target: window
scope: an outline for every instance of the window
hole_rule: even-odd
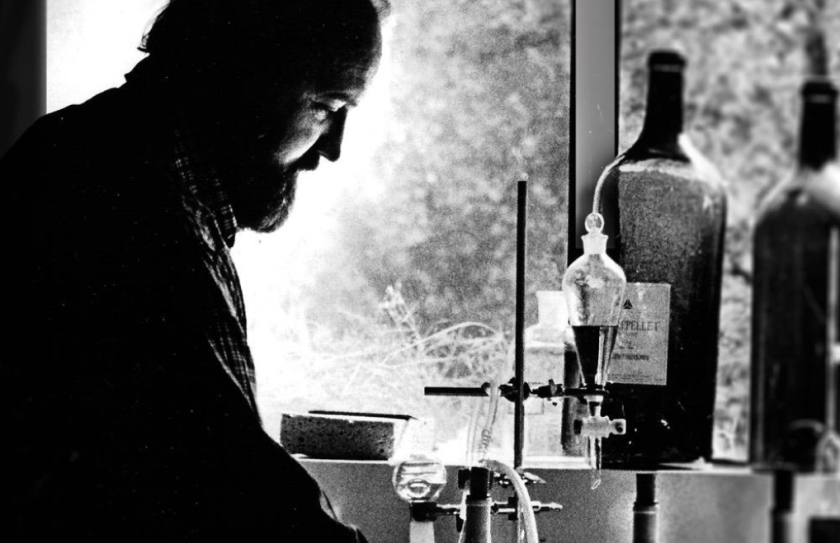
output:
[[[437,419],[438,440],[460,455],[475,400],[423,397],[424,385],[476,385],[491,377],[505,381],[513,375],[508,356],[514,321],[516,180],[525,172],[530,178],[527,324],[536,322],[535,291],[558,289],[566,260],[569,155],[571,0],[391,0],[394,9],[386,28],[386,49],[380,72],[360,107],[350,113],[342,159],[301,178],[296,208],[286,227],[272,236],[241,234],[234,250],[248,305],[250,339],[258,369],[259,400],[267,431],[276,438],[280,412],[325,409],[405,413]],[[743,458],[746,433],[751,262],[750,223],[757,201],[792,168],[798,127],[798,88],[809,58],[804,46],[806,34],[821,24],[829,41],[827,51],[838,51],[840,8],[832,3],[776,0],[673,2],[626,0],[622,3],[618,148],[622,152],[637,136],[643,117],[647,51],[660,46],[679,47],[688,57],[685,124],[693,141],[729,180],[730,203],[721,328],[717,454]],[[79,0],[72,2],[48,1],[48,110],[53,110],[118,84],[142,54],[135,50],[146,25],[166,0]],[[840,57],[833,55],[828,73],[838,73]]]

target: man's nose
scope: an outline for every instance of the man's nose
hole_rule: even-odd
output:
[[[344,131],[347,115],[347,110],[343,108],[333,114],[328,130],[322,134],[318,143],[318,152],[326,159],[332,161],[337,161],[340,157]]]

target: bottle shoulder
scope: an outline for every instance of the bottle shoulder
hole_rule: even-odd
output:
[[[804,167],[797,170],[768,194],[762,201],[759,207],[757,221],[761,222],[771,216],[779,214],[804,213],[809,215],[824,214],[840,222],[840,165],[836,162],[831,162],[818,169]]]
[[[605,284],[620,283],[625,280],[623,270],[615,261],[606,254],[598,253],[585,254],[571,263],[568,267],[563,280],[564,292],[569,284],[590,284],[596,288]]]
[[[632,178],[642,180],[654,177],[661,182],[670,182],[681,185],[695,184],[704,187],[707,192],[717,193],[725,197],[726,182],[718,170],[693,144],[687,136],[681,134],[673,148],[658,148],[635,145],[621,155],[610,165],[604,184],[615,184],[626,178]]]

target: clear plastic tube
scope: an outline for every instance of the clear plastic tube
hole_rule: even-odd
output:
[[[510,466],[500,461],[487,458],[488,451],[492,438],[492,432],[496,418],[500,396],[500,392],[496,380],[489,380],[489,398],[484,427],[479,431],[478,417],[473,421],[469,443],[468,460],[469,465],[473,465],[474,461],[502,474],[511,481],[518,497],[525,527],[526,539],[529,543],[539,543],[536,521],[531,500],[524,482],[517,472]],[[459,543],[464,543],[465,530],[462,530],[459,539]]]
[[[492,438],[492,434],[497,415],[499,401],[501,394],[498,386],[495,380],[490,380],[489,403],[488,412],[484,427],[482,430],[477,449],[477,457],[478,461],[482,461],[486,459],[488,451]]]
[[[512,483],[518,497],[518,501],[524,522],[525,527],[526,539],[528,543],[539,543],[536,521],[531,500],[524,482],[514,468],[500,461],[491,459],[488,459],[483,462],[492,470],[498,472],[505,476]]]
[[[464,523],[466,520],[466,502],[467,492],[466,490],[462,492],[459,516]],[[465,543],[466,537],[466,530],[463,526],[459,534],[458,543]]]
[[[500,396],[500,392],[496,381],[491,379],[488,385],[489,400],[487,403],[487,410],[483,427],[480,426],[480,410],[475,414],[477,415],[472,422],[471,427],[468,444],[467,463],[470,466],[479,464],[486,458],[493,435],[493,429],[495,424]]]
[[[470,431],[468,437],[467,465],[472,466],[482,464],[486,458],[492,438],[498,407],[500,392],[496,381],[491,379],[487,385],[488,399],[483,428],[481,424],[481,410],[479,404],[470,422]],[[465,521],[467,491],[462,493],[461,511],[460,516]],[[466,529],[461,529],[459,536],[458,543],[465,543]]]

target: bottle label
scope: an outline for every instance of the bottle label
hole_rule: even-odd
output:
[[[608,380],[617,383],[665,386],[667,382],[667,362],[670,303],[670,284],[639,283],[627,283],[616,342],[611,361]]]

